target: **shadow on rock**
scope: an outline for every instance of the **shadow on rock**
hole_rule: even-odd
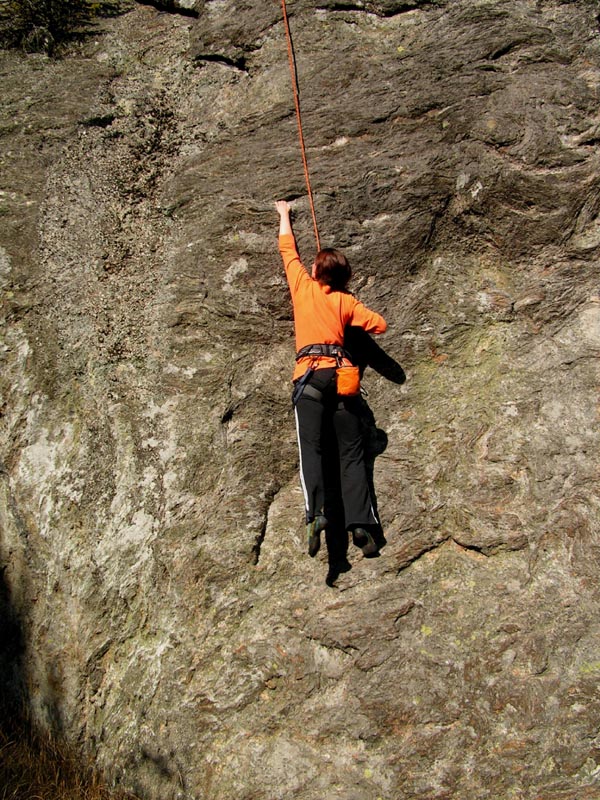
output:
[[[406,375],[400,364],[385,352],[364,329],[349,325],[345,330],[344,347],[352,356],[353,363],[359,367],[362,377],[367,365],[391,382],[400,385],[406,381]]]
[[[9,589],[4,578],[4,568],[0,572],[0,724],[4,726],[14,719],[16,714],[20,713],[23,706],[22,659],[24,648],[22,630],[12,605]]]
[[[335,437],[331,426],[325,426],[322,445],[326,497],[325,514],[329,522],[326,534],[329,568],[325,583],[333,588],[338,577],[352,568],[348,558],[349,541],[346,529],[340,482],[339,459]],[[362,328],[348,327],[345,333],[344,347],[351,354],[353,362],[360,368],[361,377],[368,365],[388,380],[399,385],[405,383],[406,375],[400,364],[385,352]],[[388,441],[387,433],[376,425],[375,416],[363,395],[360,399],[360,416],[363,429],[363,443],[366,472],[375,514],[379,520],[376,489],[374,483],[374,467],[376,458],[385,451]],[[371,532],[380,550],[387,544],[382,527],[378,525]],[[378,552],[371,557],[378,557]]]

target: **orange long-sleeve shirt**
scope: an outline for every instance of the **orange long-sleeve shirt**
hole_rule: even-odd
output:
[[[343,345],[345,326],[350,325],[360,327],[371,333],[382,333],[387,329],[387,324],[383,317],[369,309],[349,293],[332,290],[331,287],[322,285],[310,276],[300,260],[293,234],[284,234],[279,236],[279,248],[283,261],[292,299],[294,315],[297,352],[304,346],[318,343]],[[334,358],[320,356],[316,358],[308,357],[297,362],[293,375],[293,380],[302,377],[311,361],[316,369],[335,366],[336,362]]]

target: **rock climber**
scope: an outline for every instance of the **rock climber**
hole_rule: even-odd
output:
[[[387,326],[383,317],[369,309],[347,290],[352,271],[346,257],[335,249],[328,248],[318,251],[310,276],[299,257],[290,219],[290,207],[286,200],[276,201],[276,208],[279,215],[279,246],[293,303],[297,355],[293,379],[295,387],[293,397],[299,446],[301,483],[305,501],[308,553],[313,558],[320,550],[321,534],[329,524],[325,512],[325,491],[322,461],[322,432],[325,425],[332,427],[339,452],[340,481],[346,529],[352,533],[353,542],[368,557],[378,554],[378,545],[372,535],[379,524],[370,494],[364,457],[360,416],[360,390],[358,384],[349,395],[340,383],[341,372],[351,364],[347,353],[343,348],[345,326],[359,327],[370,333],[383,333]]]

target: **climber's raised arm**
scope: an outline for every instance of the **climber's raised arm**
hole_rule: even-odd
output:
[[[276,208],[280,218],[279,236],[283,235],[292,234],[292,229],[290,219],[290,207],[287,201],[283,200],[276,201]]]

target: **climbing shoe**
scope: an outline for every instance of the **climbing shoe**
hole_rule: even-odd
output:
[[[364,556],[369,557],[378,553],[379,549],[371,533],[365,529],[360,527],[355,527],[352,532],[353,544],[362,550]]]
[[[327,519],[321,515],[317,515],[312,521],[307,524],[308,553],[310,557],[315,557],[320,549],[321,542],[320,535],[327,525]]]

